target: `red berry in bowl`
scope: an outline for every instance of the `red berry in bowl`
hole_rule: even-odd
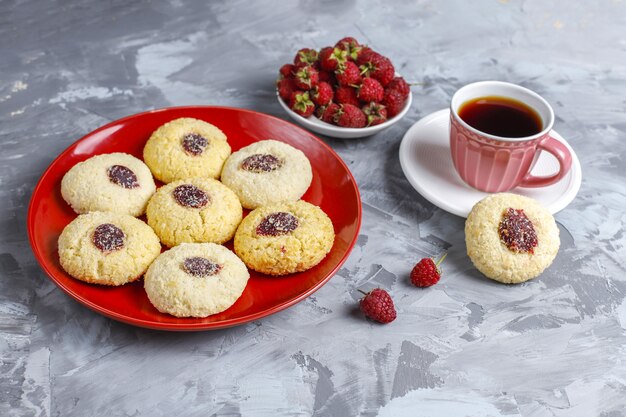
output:
[[[308,48],[303,48],[298,51],[294,59],[294,65],[298,66],[307,65],[311,65],[318,61],[318,54],[317,50]]]
[[[322,48],[319,54],[319,61],[321,69],[328,71],[335,71],[339,65],[344,64],[347,60],[347,51],[342,50],[338,48],[326,47]]]
[[[315,110],[315,106],[313,102],[310,98],[308,91],[303,91],[297,90],[292,93],[289,103],[289,108],[298,114],[305,118],[311,116]]]
[[[360,104],[359,100],[357,96],[357,92],[355,88],[348,86],[339,86],[335,91],[334,100],[339,104],[351,104],[357,106]]]
[[[390,90],[385,90],[385,94],[383,98],[382,103],[387,109],[387,114],[389,118],[394,117],[401,112],[406,102],[406,100],[401,93],[394,89]]]
[[[318,85],[319,81],[319,75],[317,70],[311,66],[304,66],[297,69],[294,76],[295,83],[297,87],[303,90],[309,90],[314,88]]]
[[[410,85],[401,77],[394,77],[392,81],[387,85],[386,90],[390,90],[394,89],[400,93],[404,99],[408,98],[410,91]]]
[[[289,102],[292,94],[297,88],[293,79],[291,78],[284,78],[277,81],[277,88],[279,95],[284,102]]]
[[[372,78],[363,78],[361,85],[357,89],[357,97],[363,102],[378,102],[382,101],[384,94],[384,89],[380,83],[376,80]]]
[[[332,100],[334,95],[331,85],[326,82],[319,82],[317,86],[312,90],[310,95],[314,103],[318,106],[325,106],[329,104]]]
[[[339,66],[335,72],[335,76],[339,85],[344,86],[355,85],[361,83],[361,75],[358,67],[353,61],[348,61],[343,64]]]
[[[370,103],[362,107],[362,111],[363,111],[367,118],[367,126],[374,126],[382,123],[387,120],[387,111],[384,105],[374,102],[370,102]]]
[[[279,71],[280,75],[284,78],[293,78],[294,74],[296,70],[296,66],[291,64],[286,64],[280,67]]]
[[[335,114],[335,120],[336,124],[342,127],[353,128],[360,128],[365,127],[367,123],[367,119],[365,115],[362,110],[358,107],[350,104],[344,104]]]

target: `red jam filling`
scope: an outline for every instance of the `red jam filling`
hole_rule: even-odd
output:
[[[107,224],[102,224],[96,227],[92,236],[92,242],[96,248],[105,253],[108,253],[122,249],[125,243],[125,233],[119,228],[113,224],[105,223]]]
[[[257,235],[264,236],[278,236],[285,235],[296,229],[299,225],[298,219],[290,213],[282,212],[277,212],[269,215],[264,218],[257,227],[256,230]]]
[[[241,167],[242,169],[247,171],[260,173],[261,172],[270,172],[276,170],[282,166],[282,161],[274,155],[268,154],[255,154],[248,157],[242,162]]]
[[[200,135],[195,133],[189,133],[184,136],[182,142],[182,146],[185,152],[189,155],[193,156],[197,156],[203,153],[208,144],[207,139]]]
[[[127,189],[131,189],[139,187],[139,185],[136,174],[133,171],[126,167],[121,165],[112,165],[107,170],[107,174],[111,183],[115,184],[123,188]]]
[[[208,204],[210,200],[208,194],[202,190],[195,186],[190,184],[184,184],[175,188],[172,193],[175,200],[178,204],[184,207],[195,208],[201,208]]]
[[[182,269],[187,273],[195,277],[206,277],[210,276],[215,275],[224,267],[205,258],[199,257],[189,257],[184,260],[182,265]]]
[[[501,220],[498,229],[500,239],[507,247],[510,251],[521,253],[534,253],[534,249],[538,244],[537,235],[532,222],[525,214],[523,210],[518,209],[509,208],[503,212]]]

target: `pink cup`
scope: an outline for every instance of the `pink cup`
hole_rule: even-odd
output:
[[[554,113],[547,101],[537,94],[523,87],[508,83],[495,81],[483,81],[464,86],[455,93],[451,100],[450,131],[450,141],[451,153],[454,165],[461,178],[472,187],[485,192],[504,192],[516,187],[543,187],[557,182],[567,174],[571,166],[571,154],[564,144],[550,136],[554,121]],[[541,116],[543,131],[531,136],[518,138],[499,137],[479,131],[466,123],[458,115],[459,108],[468,101],[486,96],[498,96],[511,98],[522,102],[534,109]],[[561,169],[553,175],[542,177],[529,174],[543,149],[557,158]]]

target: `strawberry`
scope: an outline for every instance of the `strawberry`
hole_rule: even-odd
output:
[[[326,106],[322,106],[318,108],[318,118],[327,123],[335,124],[335,115],[340,108],[339,104],[334,103],[330,103],[330,104]]]
[[[312,115],[315,109],[315,105],[311,100],[308,91],[295,90],[292,94],[289,103],[289,108],[295,112],[303,117],[308,117]]]
[[[422,258],[413,268],[410,275],[411,282],[416,286],[421,287],[428,287],[434,285],[440,280],[441,272],[438,267],[443,261],[447,254],[446,252],[442,257],[435,265],[433,258]]]
[[[384,87],[392,81],[395,75],[395,70],[393,65],[389,59],[377,53],[373,52],[367,55],[368,59],[364,63],[360,65],[360,69],[362,76],[374,78],[380,82],[383,87]]]
[[[397,315],[392,298],[384,289],[377,288],[367,293],[363,293],[366,295],[359,301],[360,308],[367,317],[380,323],[386,324],[391,322],[396,319]]]
[[[374,102],[370,102],[370,103],[362,107],[362,111],[363,111],[367,118],[367,126],[374,126],[382,123],[387,120],[387,112],[386,108],[382,104]]]
[[[338,48],[326,47],[322,48],[319,54],[319,60],[321,69],[329,71],[333,71],[337,69],[337,67],[347,61],[347,52]]]
[[[295,77],[294,79],[297,87],[303,90],[309,90],[315,88],[319,82],[319,75],[318,71],[311,66],[304,66],[299,68],[295,73]]]
[[[311,97],[314,103],[319,106],[325,106],[329,104],[332,100],[334,94],[331,85],[326,82],[319,82],[317,86],[311,91]]]
[[[335,74],[338,84],[344,86],[352,85],[357,84],[361,82],[361,75],[358,66],[354,62],[350,61],[346,61],[335,70]]]
[[[284,64],[279,70],[280,75],[284,78],[293,78],[296,68],[294,65],[290,64]]]
[[[279,95],[285,102],[289,102],[293,91],[297,89],[295,83],[295,81],[291,78],[285,78],[277,80],[277,88]]]
[[[403,108],[406,102],[406,99],[402,97],[401,93],[395,89],[390,90],[385,90],[385,94],[383,98],[382,103],[387,109],[387,114],[389,118],[396,116]]]
[[[356,89],[350,86],[340,86],[335,89],[334,100],[339,104],[351,104],[357,106],[360,104],[357,95]]]
[[[363,102],[379,102],[383,99],[384,93],[384,89],[380,83],[376,80],[368,77],[363,79],[361,85],[357,89],[357,97]]]
[[[367,120],[365,115],[359,107],[349,104],[343,104],[337,112],[336,112],[334,117],[336,124],[342,127],[357,128],[361,128],[366,126]]]
[[[373,53],[374,54],[378,55],[379,54],[372,49],[366,46],[363,46],[358,57],[356,62],[359,66],[367,64],[370,60]]]
[[[333,71],[329,71],[321,69],[319,72],[319,82],[323,81],[329,83],[332,87],[336,82],[335,76]]]
[[[409,96],[410,92],[410,87],[408,83],[401,77],[396,77],[387,85],[386,89],[389,90],[394,89],[398,91],[402,96],[405,100]]]
[[[347,59],[349,60],[356,61],[363,47],[359,43],[355,38],[351,37],[345,37],[336,43],[335,48],[343,50],[347,52]]]
[[[316,50],[308,48],[303,48],[298,51],[294,59],[294,65],[298,66],[302,66],[311,65],[318,60],[318,53]]]

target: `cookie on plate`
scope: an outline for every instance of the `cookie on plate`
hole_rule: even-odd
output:
[[[219,178],[225,160],[232,153],[225,134],[217,127],[201,120],[190,118],[179,118],[162,125],[151,135],[144,148],[143,152],[144,160],[156,178],[165,183],[169,183],[177,180],[196,177],[213,178]]]
[[[242,222],[235,235],[234,244],[235,253],[242,259],[249,268],[262,273],[273,275],[283,275],[307,270],[318,264],[331,250],[335,237],[333,225],[329,217],[318,207],[302,200],[294,202],[285,202],[259,208],[251,212]]]
[[[232,238],[242,218],[243,212],[242,207],[235,193],[217,180],[205,178],[193,178],[174,182],[161,187],[149,201],[146,214],[148,223],[166,246],[172,247],[184,242],[204,242],[223,243]]]
[[[92,211],[102,211],[122,213],[137,217],[144,213],[148,201],[156,189],[155,183],[148,167],[140,160],[128,154],[122,153],[112,153],[94,156],[73,166],[64,176],[61,182],[61,193],[64,199],[76,213],[80,214]]]
[[[161,248],[158,238],[152,229],[145,223],[129,215],[107,212],[92,212],[80,215],[65,227],[58,240],[58,245],[60,264],[67,273],[73,277],[82,281],[104,285],[117,286],[136,280],[144,273],[155,258],[159,255]]]
[[[559,230],[551,213],[534,199],[510,193],[492,194],[478,202],[472,209],[465,223],[465,237],[468,255],[477,269],[489,278],[504,283],[520,283],[538,277],[555,259],[560,245]]]
[[[242,261],[233,253],[225,247],[211,243],[184,243],[162,253],[153,263],[148,270],[144,279],[144,287],[150,301],[160,312],[169,314],[179,317],[204,317],[224,311],[234,304],[241,295],[249,278],[248,270]]]
[[[285,201],[295,201],[301,198],[311,184],[312,178],[312,171],[310,162],[303,152],[285,143],[270,139],[257,142],[245,147],[234,153],[227,159],[222,172],[221,181],[236,192],[244,208],[250,209]]]

